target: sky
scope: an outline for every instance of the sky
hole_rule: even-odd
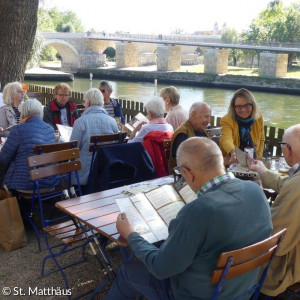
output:
[[[192,34],[196,31],[203,31],[212,30],[216,21],[220,29],[225,22],[228,28],[234,28],[240,32],[247,29],[253,19],[258,17],[259,13],[264,9],[271,0],[188,0],[184,1],[164,0],[115,0],[111,1],[91,0],[77,1],[79,0],[44,0],[46,8],[56,7],[59,11],[71,10],[75,12],[81,21],[86,30],[94,29],[98,31],[103,31],[111,33],[118,31],[134,33],[157,34],[169,34],[177,29],[181,29],[186,33]],[[285,4],[290,4],[292,0],[281,0]]]

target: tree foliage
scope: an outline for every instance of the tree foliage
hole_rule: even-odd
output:
[[[300,34],[300,4],[291,4],[290,6],[284,7],[280,0],[273,0],[268,4],[267,8],[260,13],[258,18],[254,19],[250,25],[249,29],[242,34],[244,41],[250,42],[254,44],[258,44],[263,42],[268,43],[273,43],[272,45],[277,45],[275,43],[298,43]],[[289,65],[291,65],[293,55],[289,55]]]
[[[38,12],[38,31],[41,32],[85,32],[81,21],[74,12],[70,11],[61,12],[54,8],[48,9],[40,8]],[[38,54],[41,60],[53,61],[57,60],[58,54],[55,48],[47,46],[42,49],[39,54],[35,53],[37,57]],[[39,42],[38,37],[36,42]],[[37,50],[39,49],[37,46]]]
[[[240,36],[238,32],[233,28],[225,28],[222,33],[221,37],[221,41],[224,43],[233,44],[238,43],[240,39]],[[241,50],[235,49],[230,49],[229,54],[229,60],[231,60],[232,61],[234,66],[236,66],[239,59],[243,56],[243,52]]]

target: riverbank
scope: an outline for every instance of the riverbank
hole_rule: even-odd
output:
[[[181,84],[202,87],[233,89],[237,89],[242,87],[250,89],[254,91],[272,92],[288,94],[300,95],[300,79],[292,78],[271,78],[255,76],[237,75],[232,75],[228,74],[222,75],[188,72],[190,70],[173,72],[165,72],[157,71],[155,66],[148,66],[150,67],[128,68],[121,69],[114,67],[105,67],[94,69],[81,69],[75,74],[78,76],[88,78],[90,73],[93,73],[93,77],[98,79],[103,78],[118,80],[154,82],[156,78],[160,83],[175,84]]]
[[[25,71],[25,77],[24,75],[25,80],[35,80],[54,81],[63,81],[67,82],[75,80],[74,79],[74,74],[65,72],[58,71],[58,70],[44,68],[37,67],[33,68],[32,68]]]

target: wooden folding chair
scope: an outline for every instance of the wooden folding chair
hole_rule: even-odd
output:
[[[29,173],[30,177],[34,182],[33,198],[38,200],[43,229],[43,235],[46,247],[50,255],[45,256],[42,263],[41,275],[44,276],[57,271],[60,271],[65,283],[67,289],[69,288],[67,278],[63,270],[63,268],[73,265],[84,260],[85,258],[85,248],[88,243],[86,237],[91,235],[90,231],[84,232],[84,227],[79,227],[75,220],[72,220],[69,216],[65,215],[58,217],[51,217],[47,220],[45,203],[48,203],[52,200],[60,200],[63,193],[61,189],[52,191],[47,193],[42,193],[40,187],[41,184],[44,179],[54,178],[67,176],[69,178],[68,182],[70,182],[71,174],[74,174],[78,185],[78,194],[81,195],[78,172],[77,171],[81,169],[81,164],[80,160],[76,160],[80,157],[79,148],[70,149],[31,156],[27,158],[27,162],[30,169]],[[57,260],[59,256],[66,252],[79,248],[82,247],[82,256],[80,260],[62,267]],[[57,268],[54,270],[45,273],[45,267],[46,261],[51,258],[53,260]],[[51,246],[48,240],[48,234],[60,241],[59,245]],[[79,245],[73,245],[75,242],[84,241]],[[56,249],[60,247],[56,252],[53,251],[54,247]]]
[[[120,133],[113,134],[99,135],[91,136],[90,141],[91,145],[89,147],[89,152],[92,152],[92,156],[89,173],[88,177],[88,181],[87,185],[90,181],[90,177],[92,169],[92,168],[97,150],[102,146],[105,146],[119,144],[124,143],[127,135],[127,132],[118,132]]]
[[[62,143],[49,144],[45,144],[35,145],[33,148],[33,153],[39,155],[43,153],[46,153],[58,151],[71,149],[77,147],[78,141],[74,141],[70,142]],[[29,201],[31,200],[30,209],[27,211],[23,213],[23,218],[27,219],[35,232],[39,250],[41,251],[41,247],[39,233],[35,224],[33,220],[33,216],[36,199],[32,197],[32,193],[26,193],[17,191],[19,199],[23,199]],[[62,190],[62,187],[58,187],[55,189],[59,189]]]
[[[262,265],[267,264],[263,271],[259,280],[256,284],[240,295],[232,299],[238,299],[246,295],[255,292],[251,300],[256,300],[258,297],[264,281],[266,277],[269,266],[278,249],[279,246],[285,235],[287,230],[283,228],[283,230],[264,240],[255,244],[236,250],[220,254],[217,264],[217,269],[215,269],[211,277],[211,283],[217,283],[217,287],[213,296],[212,300],[218,299],[225,280],[230,279],[256,269]]]

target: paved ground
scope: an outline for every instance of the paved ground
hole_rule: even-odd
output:
[[[0,299],[48,299],[61,299],[67,297],[55,296],[48,296],[42,297],[38,295],[29,297],[29,287],[32,289],[36,288],[40,289],[55,288],[65,289],[60,273],[54,273],[45,277],[40,277],[40,272],[42,260],[46,252],[38,252],[36,240],[32,230],[27,229],[27,234],[28,244],[24,247],[11,252],[6,252],[0,248]],[[80,297],[84,294],[96,288],[98,284],[102,281],[104,277],[96,260],[91,254],[91,250],[87,250],[87,261],[72,267],[66,269],[66,273],[69,280],[69,284],[72,294],[72,299],[88,299],[88,296]],[[116,269],[122,261],[119,250],[111,245],[107,252],[112,262],[112,266]],[[75,257],[80,257],[80,251],[75,250],[74,253],[67,253],[65,258],[61,261],[65,262]],[[8,291],[3,289],[8,286],[12,292],[10,296],[4,296],[3,292]],[[27,295],[23,296],[16,296],[21,287]],[[104,299],[105,294],[99,294],[93,299]],[[48,265],[49,269],[55,265],[49,261]],[[11,295],[15,293],[15,297]]]

